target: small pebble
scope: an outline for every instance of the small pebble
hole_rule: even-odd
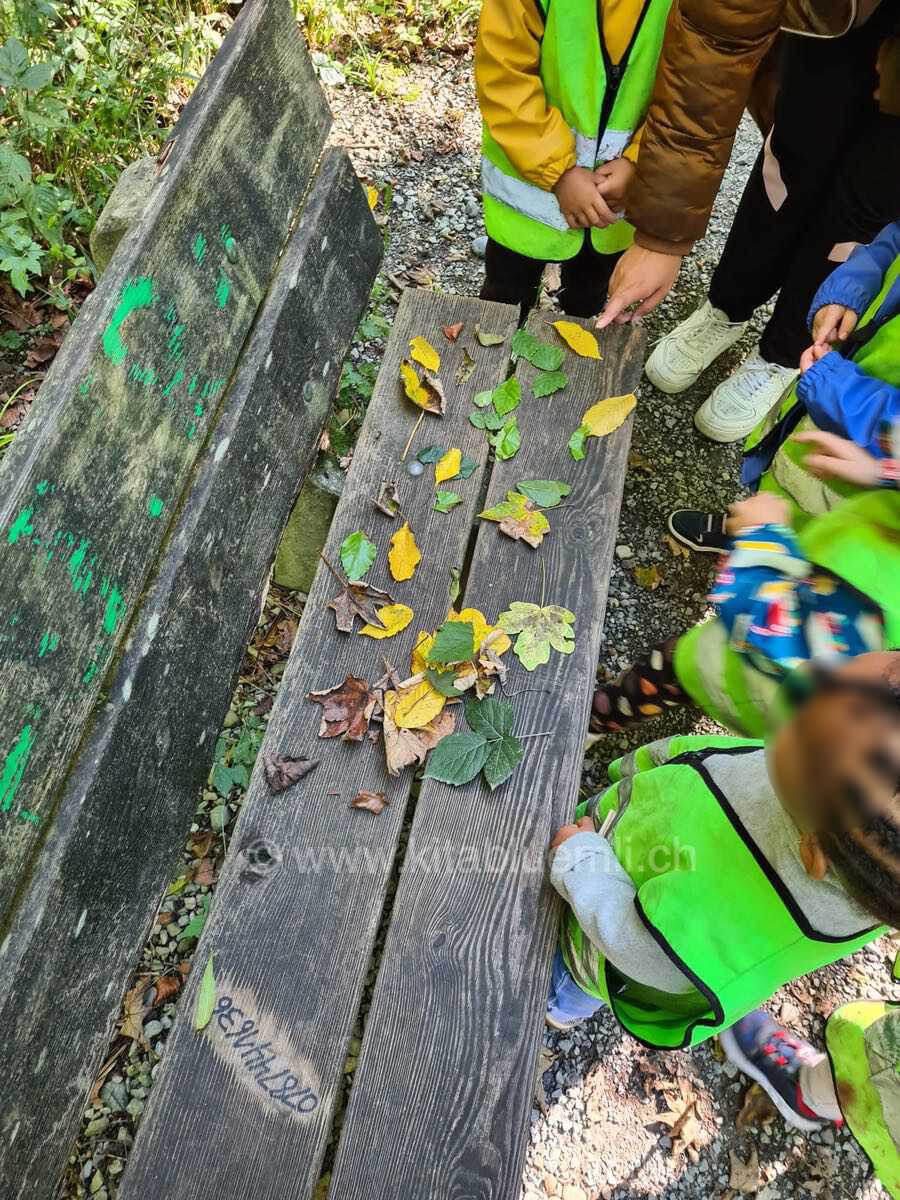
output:
[[[422,475],[425,470],[425,466],[415,458],[407,464],[406,470],[409,475],[415,477]]]

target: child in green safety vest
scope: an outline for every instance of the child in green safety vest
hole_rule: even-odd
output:
[[[646,746],[609,766],[613,787],[578,808],[575,823],[559,829],[551,844],[551,882],[566,903],[547,1010],[549,1024],[564,1029],[607,1004],[626,1030],[649,1046],[667,1049],[690,1047],[734,1025],[789,981],[856,951],[900,920],[900,653],[865,654],[834,670],[795,671],[786,692],[793,711],[767,743],[723,737],[675,737]]]
[[[475,55],[475,80],[483,121],[482,191],[487,236],[484,299],[520,304],[523,317],[536,301],[544,266],[549,262],[562,262],[560,302],[566,314],[591,317],[602,309],[615,262],[634,237],[634,228],[622,218],[627,188],[634,169],[642,123],[652,95],[671,0],[484,0]]]

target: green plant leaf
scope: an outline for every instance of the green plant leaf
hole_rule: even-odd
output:
[[[17,81],[17,86],[29,91],[38,91],[50,83],[58,66],[50,60],[31,64],[21,75]]]
[[[512,704],[508,701],[487,697],[481,700],[467,700],[465,704],[466,720],[473,731],[481,734],[489,740],[501,738],[511,734],[514,714]]]
[[[477,407],[482,408],[486,407],[492,403],[493,391],[490,389],[476,393],[473,397],[473,402]]]
[[[201,911],[197,912],[188,924],[179,933],[177,939],[179,943],[188,939],[198,939],[203,931],[208,917],[210,902],[210,897],[208,893],[203,896],[201,903],[202,905]]]
[[[521,402],[521,387],[517,378],[513,376],[493,390],[492,400],[495,411],[502,417],[516,409]]]
[[[478,465],[478,461],[467,456],[463,456],[456,478],[466,479],[469,478]]]
[[[421,462],[425,464],[431,464],[437,462],[447,453],[446,448],[436,445],[430,445],[419,451],[416,457]]]
[[[456,786],[471,782],[483,768],[490,754],[490,743],[478,733],[459,733],[443,738],[430,753],[424,776]]]
[[[503,343],[506,335],[502,334],[484,331],[481,329],[479,324],[475,324],[475,334],[478,341],[482,346],[486,347],[498,345]]]
[[[536,377],[531,384],[532,395],[536,398],[542,398],[553,394],[565,388],[568,383],[567,375],[561,371],[545,371]]]
[[[578,461],[583,460],[585,456],[585,444],[586,438],[590,433],[589,428],[585,425],[581,425],[572,435],[568,443],[568,448],[572,458]]]
[[[363,531],[359,530],[347,536],[341,544],[340,553],[341,562],[348,579],[352,582],[356,582],[362,579],[374,563],[377,552],[376,546],[369,540]]]
[[[574,630],[575,614],[564,608],[552,605],[544,607],[531,603],[514,601],[508,610],[499,615],[497,625],[511,636],[517,635],[514,645],[514,652],[524,667],[530,671],[549,661],[551,648],[565,654],[571,653],[575,646],[575,635]]]
[[[466,621],[448,620],[436,631],[433,644],[428,655],[427,661],[429,665],[442,665],[467,661],[472,659],[475,651],[473,623]]]
[[[443,696],[459,698],[461,693],[455,686],[456,672],[452,670],[446,671],[440,671],[430,667],[426,672],[426,676],[431,686]]]
[[[513,735],[507,735],[489,743],[490,751],[483,768],[484,776],[491,792],[507,780],[524,757],[524,748],[521,741]]]
[[[499,432],[495,434],[491,441],[498,459],[504,461],[510,459],[518,452],[521,442],[521,436],[515,417],[511,421],[507,422]]]
[[[538,368],[544,371],[557,371],[563,362],[565,352],[559,347],[542,342],[524,329],[518,329],[512,340],[511,347],[513,356],[524,358]]]
[[[562,498],[570,494],[571,486],[561,481],[549,480],[523,480],[517,486],[517,491],[530,499],[540,508],[552,508],[559,504]]]
[[[492,407],[476,412],[469,413],[469,422],[478,429],[494,431],[501,429],[505,423],[505,417],[499,415]]]
[[[28,53],[23,43],[17,37],[10,37],[0,48],[0,86],[13,88],[21,85],[21,76],[27,71],[29,64]]]
[[[197,994],[194,1007],[193,1026],[196,1031],[202,1031],[208,1024],[212,1017],[214,1011],[216,998],[216,986],[212,954],[210,954]]]
[[[452,491],[447,491],[439,490],[435,496],[434,512],[448,513],[451,509],[462,502],[462,497],[458,494]]]

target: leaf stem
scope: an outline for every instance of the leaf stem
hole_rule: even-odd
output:
[[[535,738],[549,736],[555,731],[552,730],[527,734],[516,734],[515,736],[520,740],[526,740],[530,738]]]
[[[544,608],[546,576],[546,572],[543,557],[540,558],[541,575],[541,585],[540,608]]]
[[[425,416],[425,412],[423,409],[411,432],[400,459],[401,463],[405,461],[413,440]]]

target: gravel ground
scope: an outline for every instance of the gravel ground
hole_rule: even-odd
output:
[[[791,1197],[872,1198],[884,1195],[850,1134],[830,1130],[807,1137],[788,1130],[748,1089],[748,1083],[708,1045],[690,1054],[649,1052],[624,1035],[606,1014],[568,1034],[545,1034],[543,1095],[535,1097],[522,1200],[556,1196],[562,1200],[717,1197],[754,1193],[769,1200]],[[332,141],[347,146],[361,176],[382,191],[378,211],[389,235],[384,274],[394,298],[410,283],[473,295],[479,290],[482,266],[469,250],[471,238],[482,232],[478,184],[479,123],[468,58],[441,57],[411,71],[409,100],[384,100],[348,86],[329,90],[336,118]],[[666,515],[677,506],[723,507],[736,497],[738,451],[707,442],[692,428],[691,413],[753,344],[755,328],[692,389],[680,397],[666,397],[642,381],[611,586],[602,669],[611,676],[659,639],[687,629],[704,614],[711,566],[704,559],[674,557],[664,541]],[[118,1036],[94,1091],[59,1197],[113,1196],[162,1051],[195,941],[183,933],[206,902],[240,798],[236,792],[226,806],[213,790],[202,796],[179,876],[163,903],[122,1016],[139,1036]],[[819,1041],[826,1016],[845,999],[885,994],[891,944],[887,939],[783,991],[771,1003],[780,1020]],[[684,265],[675,291],[646,321],[649,338],[658,337],[702,301],[759,143],[755,128],[744,122],[707,235]],[[251,648],[226,726],[243,727],[250,716],[263,723],[296,626],[302,596],[275,590]],[[602,787],[607,762],[644,739],[712,727],[694,712],[682,709],[635,735],[601,739],[585,759],[584,795]],[[636,585],[633,567],[657,565],[663,582],[651,592]],[[378,342],[356,349],[355,356],[378,359]],[[356,1043],[347,1064],[348,1082],[355,1064]]]

